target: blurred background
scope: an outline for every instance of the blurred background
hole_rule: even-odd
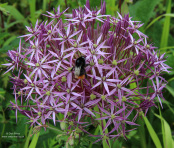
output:
[[[163,109],[154,107],[150,109],[147,115],[147,120],[139,119],[139,124],[141,125],[138,129],[133,131],[128,134],[128,139],[126,142],[123,138],[116,141],[113,146],[115,148],[136,148],[140,147],[145,148],[164,147],[170,148],[174,147],[174,73],[174,1],[170,0],[106,0],[106,14],[109,14],[113,16],[117,16],[117,11],[123,15],[128,13],[134,18],[132,19],[140,21],[145,24],[140,29],[144,34],[148,35],[150,42],[160,50],[160,53],[166,53],[166,63],[172,68],[170,74],[164,73],[164,77],[169,82],[163,93],[165,100],[163,103]],[[29,126],[26,122],[28,121],[26,117],[18,113],[18,121],[16,125],[15,110],[10,110],[8,106],[10,105],[10,100],[14,100],[13,92],[9,77],[13,75],[11,73],[3,74],[6,70],[5,66],[2,66],[1,64],[6,63],[7,54],[5,53],[9,50],[16,49],[19,45],[19,38],[16,37],[27,34],[26,26],[35,25],[37,19],[40,21],[46,21],[47,18],[41,14],[46,14],[46,11],[51,11],[59,5],[60,5],[61,11],[69,7],[67,13],[71,13],[73,8],[83,7],[87,0],[0,0],[0,133],[0,147],[7,148],[21,148],[30,146],[32,148],[36,147],[39,148],[46,147],[60,148],[66,147],[67,136],[62,136],[56,137],[58,133],[52,130],[42,131],[36,136],[30,136],[32,131],[30,130]],[[96,139],[90,139],[87,135],[83,135],[79,143],[79,147],[84,148],[88,147]],[[91,8],[100,8],[101,0],[90,0],[90,4]],[[2,136],[10,134],[13,135],[18,135],[18,138],[5,138]],[[97,147],[101,148],[101,143],[97,143],[91,147]]]

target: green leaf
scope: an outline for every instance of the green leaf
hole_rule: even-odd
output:
[[[166,16],[165,19],[164,23],[163,30],[161,38],[161,41],[160,48],[166,47],[168,44],[168,40],[170,28],[170,16]],[[168,4],[167,8],[166,13],[171,13],[171,0],[168,0]]]
[[[131,16],[135,16],[137,17],[133,19],[137,19],[143,22],[144,24],[145,22],[145,25],[149,22],[150,18],[154,17],[155,15],[155,14],[154,10],[157,5],[160,1],[161,0],[140,0],[142,1],[137,1],[134,5],[130,5],[129,9],[130,13]]]
[[[3,47],[10,44],[11,42],[17,38],[17,36],[12,36],[6,40],[3,45]]]
[[[6,91],[2,88],[0,88],[0,99],[5,99],[5,95]]]
[[[166,84],[166,88],[170,93],[174,98],[174,89],[171,87],[167,85]]]
[[[162,148],[161,142],[160,141],[156,133],[148,120],[145,116],[142,116],[144,120],[150,135],[154,143],[157,148]]]
[[[164,142],[164,147],[167,148],[172,148],[173,146],[173,142],[171,129],[169,125],[166,121],[162,116],[163,115],[160,116],[156,114],[154,115],[156,116],[160,119],[161,119],[164,129],[163,136],[164,134],[164,140],[166,140],[162,142]]]
[[[170,54],[166,54],[167,58],[167,61],[164,63],[166,64],[172,68],[170,71],[174,71],[174,65],[173,58],[174,60],[174,55]],[[171,73],[172,72],[168,73],[171,74]]]
[[[3,7],[6,6],[8,5],[8,3],[5,3],[1,4],[0,2],[0,12],[1,10],[4,15],[8,15],[10,13]]]
[[[11,35],[9,34],[11,33],[4,32],[0,33],[0,40],[2,40],[7,37]]]
[[[9,79],[12,74],[10,73],[12,72],[10,72],[6,73],[5,76],[4,74],[2,78],[1,76],[1,79],[3,83],[3,87],[6,88],[7,88],[8,83],[10,79]],[[3,74],[5,72],[4,70]],[[2,54],[1,51],[0,53]]]
[[[162,104],[166,104],[171,112],[174,114],[174,108],[170,106],[174,106],[174,105],[169,102],[166,100],[161,100],[162,102]]]
[[[25,26],[29,26],[28,22],[26,21],[24,16],[14,7],[9,5],[7,5],[3,7],[8,11],[9,11],[10,15],[11,15],[17,20],[23,21],[23,23]]]
[[[29,147],[30,148],[35,148],[39,137],[40,132],[36,133],[38,134],[34,134],[34,136]]]
[[[18,21],[11,22],[11,23],[6,25],[4,29],[6,30],[11,27],[17,24],[22,23],[24,22],[21,20],[16,20]]]
[[[118,5],[115,4],[115,0],[106,0],[106,14],[108,14],[114,16],[116,15],[116,11],[118,10]]]

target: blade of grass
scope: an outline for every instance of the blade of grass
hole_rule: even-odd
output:
[[[150,123],[153,124],[154,118],[154,108],[151,108],[151,110],[148,114],[148,118]],[[151,147],[152,143],[152,140],[150,136],[148,136],[147,140],[148,138],[148,141],[147,148]]]
[[[145,30],[146,30],[156,22],[161,18],[164,16],[174,17],[174,14],[170,13],[166,14],[164,14],[159,16],[151,21],[146,27]]]
[[[168,47],[161,48],[158,50],[163,50],[170,49],[174,49],[174,46],[170,46]]]
[[[165,19],[164,23],[163,30],[161,38],[161,41],[160,48],[166,47],[168,44],[168,40],[170,25],[170,16],[166,16]],[[166,13],[171,13],[171,0],[168,0],[168,3]]]
[[[174,77],[173,77],[169,79],[168,82],[169,82],[174,80]]]
[[[35,14],[36,8],[36,0],[30,0],[29,2],[30,10],[30,15],[32,24],[33,26],[36,22]]]
[[[157,148],[162,148],[161,142],[160,141],[156,133],[148,120],[143,114],[142,116],[144,120],[150,135],[154,143]]]
[[[43,0],[43,4],[42,9],[45,13],[46,10],[47,0]]]
[[[28,148],[29,142],[30,140],[33,127],[31,127],[28,135],[26,141],[24,145],[24,148]]]
[[[171,131],[171,129],[169,125],[163,117],[162,118],[161,112],[160,110],[160,116],[156,114],[154,115],[157,116],[160,120],[161,118],[161,124],[163,125],[163,129],[162,133],[164,137],[163,141],[164,143],[164,147],[167,148],[172,148],[173,146],[173,141]]]
[[[36,133],[38,134],[35,134],[33,138],[29,147],[30,148],[35,148],[40,134],[40,132]]]
[[[163,144],[165,147],[165,138],[164,129],[164,125],[162,119],[160,119],[161,121],[161,126],[162,132]],[[161,112],[159,102],[158,104],[160,115],[161,117]],[[155,113],[154,114],[155,116]]]

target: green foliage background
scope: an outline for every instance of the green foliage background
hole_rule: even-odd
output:
[[[0,135],[0,147],[19,148],[32,148],[36,147],[41,148],[45,148],[49,147],[58,148],[71,147],[65,142],[68,140],[68,136],[63,134],[59,129],[61,128],[57,125],[57,130],[48,129],[47,131],[42,130],[36,135],[30,136],[32,131],[27,123],[26,125],[27,120],[25,116],[18,114],[18,121],[16,124],[15,112],[8,108],[10,100],[15,100],[11,89],[12,85],[9,81],[10,73],[3,75],[6,69],[1,64],[6,63],[7,51],[18,47],[19,43],[19,39],[18,36],[27,34],[25,26],[30,26],[30,22],[33,26],[38,18],[41,22],[47,18],[40,14],[46,14],[46,11],[52,11],[53,6],[55,8],[59,5],[61,6],[61,10],[63,10],[67,7],[71,7],[68,12],[77,7],[85,5],[86,0],[0,0]],[[136,130],[132,131],[128,136],[128,140],[126,142],[122,137],[114,142],[111,139],[111,147],[116,148],[126,147],[127,148],[138,148],[136,147],[148,148],[161,147],[170,148],[174,147],[174,69],[174,1],[170,0],[122,0],[120,9],[119,0],[106,0],[106,9],[107,13],[116,16],[118,11],[124,14],[130,13],[134,20],[142,21],[145,24],[141,28],[142,32],[149,36],[149,39],[157,48],[158,46],[161,53],[166,53],[167,61],[165,63],[172,67],[170,74],[164,74],[165,79],[169,82],[163,94],[166,101],[163,101],[163,109],[151,108],[147,114],[147,118],[142,116],[138,121],[141,126]],[[85,148],[89,147],[102,148],[101,143],[92,144],[96,139],[83,134],[80,140],[76,140],[74,147]],[[100,7],[101,1],[99,0],[90,0],[91,7]],[[4,138],[5,135],[19,133],[22,138]]]

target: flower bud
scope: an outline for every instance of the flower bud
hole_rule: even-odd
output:
[[[68,142],[72,147],[74,144],[74,137],[72,136],[70,136]]]
[[[75,133],[75,139],[78,139],[79,137],[79,133]]]
[[[60,126],[61,130],[65,130],[66,128],[66,123],[67,122],[64,121],[60,122]]]

